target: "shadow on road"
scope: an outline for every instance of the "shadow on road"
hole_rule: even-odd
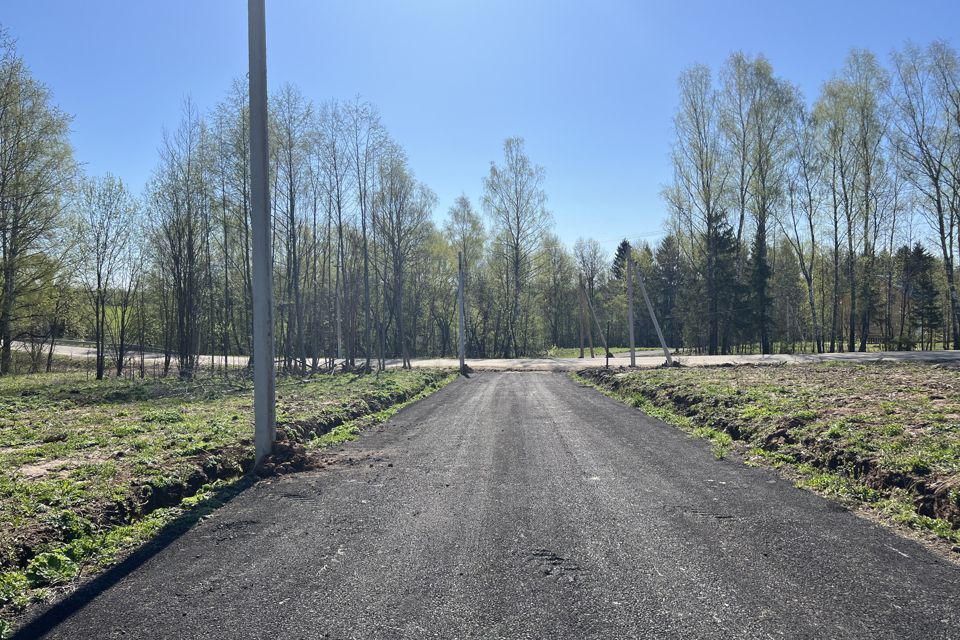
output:
[[[95,598],[152,558],[188,531],[204,517],[225,505],[255,483],[256,479],[251,475],[247,475],[237,483],[219,490],[202,504],[188,511],[163,528],[156,537],[145,544],[119,563],[87,582],[65,597],[41,610],[20,627],[11,640],[23,640],[41,637],[89,603]]]

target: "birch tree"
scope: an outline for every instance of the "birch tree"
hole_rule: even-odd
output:
[[[521,354],[519,335],[524,313],[522,302],[534,275],[534,256],[541,247],[543,237],[550,227],[551,217],[546,208],[546,193],[544,189],[545,172],[543,168],[533,164],[524,152],[523,138],[508,138],[504,143],[504,157],[502,165],[491,161],[489,173],[483,180],[483,208],[494,224],[496,242],[500,242],[507,273],[506,291],[509,307],[506,330],[508,335],[503,348],[503,357],[517,356]]]
[[[117,284],[115,280],[124,267],[123,259],[127,252],[136,213],[136,204],[123,182],[109,174],[101,178],[86,178],[81,184],[78,204],[76,238],[77,236],[78,263],[82,265],[80,278],[91,306],[96,347],[95,366],[97,380],[104,378],[107,345],[108,309],[112,302],[109,297],[112,290]]]

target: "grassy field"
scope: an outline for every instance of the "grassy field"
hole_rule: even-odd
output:
[[[81,577],[99,571],[151,537],[186,511],[203,507],[252,468],[252,390],[248,381],[215,379],[192,382],[171,379],[90,381],[82,372],[0,378],[0,636],[9,633],[9,621],[29,606],[66,590]],[[344,374],[278,381],[278,431],[285,453],[272,466],[277,472],[291,471],[305,451],[353,438],[361,426],[382,420],[403,403],[432,391],[452,379],[451,373],[432,370],[391,371],[378,375]]]
[[[960,543],[960,369],[928,364],[870,364],[826,363],[814,365],[673,369],[623,373],[598,370],[579,372],[580,379],[654,416],[711,440],[718,458],[732,448],[740,450],[748,463],[786,467],[797,479],[797,484],[854,505],[867,507],[884,520],[909,527],[955,544]]]

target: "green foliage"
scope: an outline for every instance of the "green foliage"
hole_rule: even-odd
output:
[[[733,442],[731,436],[728,434],[709,427],[698,427],[693,429],[693,434],[698,437],[710,440],[713,445],[713,452],[715,457],[719,460],[724,458],[729,450]]]
[[[183,416],[178,409],[165,409],[163,410],[157,410],[146,412],[143,417],[143,421],[149,423],[155,423],[170,424],[183,422]]]
[[[824,435],[828,438],[832,439],[836,439],[842,437],[846,432],[846,426],[844,421],[838,421],[830,425],[830,427],[826,430]]]
[[[44,586],[62,584],[68,582],[79,574],[80,569],[74,561],[61,552],[46,552],[35,556],[27,565],[25,574],[30,586],[34,588]]]
[[[17,603],[19,599],[21,602],[24,595],[30,587],[30,582],[25,574],[18,571],[12,571],[0,574],[0,607],[13,603]]]

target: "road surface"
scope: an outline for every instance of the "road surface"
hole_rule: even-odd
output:
[[[960,569],[916,545],[780,478],[770,471],[712,457],[708,445],[555,373],[483,373],[453,383],[336,452],[328,469],[256,484],[93,599],[51,631],[49,638],[783,638],[960,638]],[[43,624],[25,630],[37,635]]]

